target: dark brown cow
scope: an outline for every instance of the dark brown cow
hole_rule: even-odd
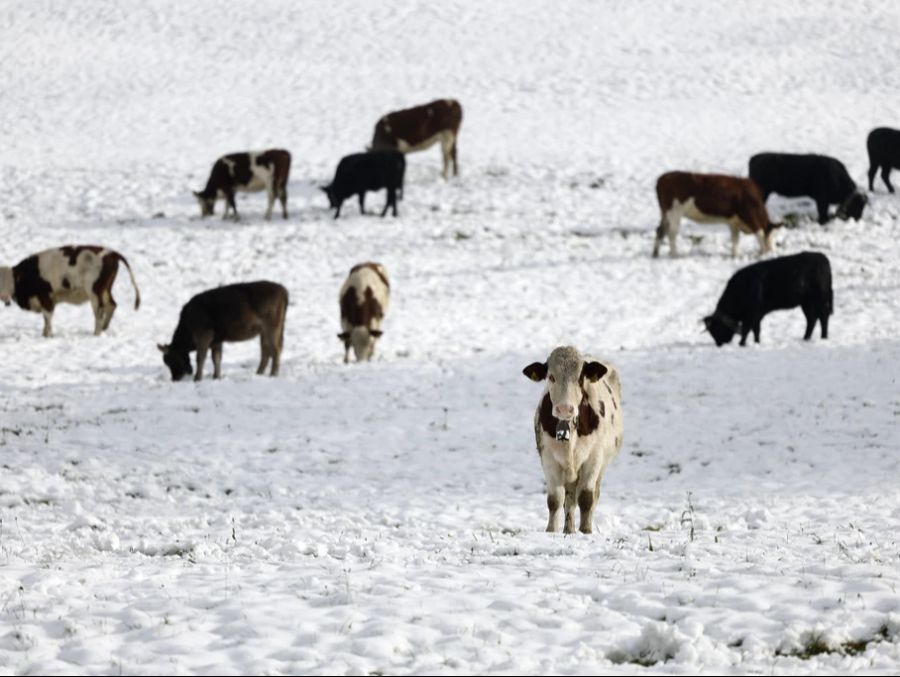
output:
[[[225,198],[225,211],[222,218],[227,218],[229,207],[232,211],[235,222],[239,219],[234,198],[236,191],[249,192],[267,191],[268,205],[265,218],[270,219],[276,197],[281,201],[284,219],[288,217],[286,204],[287,198],[286,188],[290,172],[291,156],[288,151],[281,149],[271,149],[264,151],[243,152],[226,155],[218,159],[214,164],[206,186],[202,191],[193,192],[201,207],[201,215],[205,217],[213,214],[217,197]]]
[[[458,175],[457,152],[457,137],[462,118],[462,108],[458,101],[451,99],[439,99],[423,105],[386,114],[376,122],[371,146],[371,150],[392,149],[407,153],[426,149],[440,140],[443,160],[443,177],[447,179],[449,164],[452,159],[454,176]]]
[[[197,369],[194,380],[201,381],[207,351],[211,348],[215,379],[221,377],[222,343],[227,342],[245,341],[260,335],[261,360],[256,374],[263,374],[271,358],[271,376],[278,376],[283,342],[284,325],[289,294],[282,285],[264,280],[253,282],[232,284],[208,290],[194,296],[184,306],[170,344],[158,346],[175,382],[192,372],[189,353],[196,350]]]
[[[42,313],[44,318],[43,336],[48,337],[52,335],[52,316],[56,304],[62,302],[78,304],[90,301],[95,317],[95,336],[107,329],[117,305],[112,296],[111,290],[116,277],[120,261],[125,264],[135,291],[135,310],[140,306],[140,294],[130,266],[125,258],[116,251],[95,245],[71,245],[58,248],[49,249],[28,257],[13,267],[0,267],[0,299],[8,306],[13,298],[21,308]]]
[[[760,255],[772,249],[773,229],[781,224],[771,224],[758,186],[750,179],[726,175],[677,172],[664,173],[658,180],[656,188],[661,214],[660,224],[657,228],[653,256],[657,258],[663,237],[668,235],[670,244],[670,256],[677,256],[677,246],[676,241],[681,219],[685,217],[699,223],[727,223],[731,228],[732,256],[736,258],[739,233],[755,234],[760,242]]]

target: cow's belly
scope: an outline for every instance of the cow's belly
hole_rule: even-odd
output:
[[[412,144],[400,138],[397,139],[397,149],[404,153],[415,152],[427,149],[442,139],[445,134],[449,134],[451,132],[441,132],[434,135],[417,144]]]
[[[681,213],[683,217],[700,224],[712,224],[723,223],[731,225],[736,225],[743,233],[752,233],[752,230],[743,220],[736,216],[729,216],[704,212],[697,207],[693,198],[692,198],[682,205],[677,202],[673,205],[673,210],[678,209]]]
[[[269,174],[257,174],[255,172],[247,184],[234,184],[234,190],[238,192],[257,192],[267,190],[269,183]],[[223,192],[219,190],[219,196],[224,198],[225,196]]]
[[[55,303],[63,302],[73,304],[81,304],[87,302],[89,298],[87,291],[83,288],[72,288],[68,289],[58,289],[54,291],[53,296]]]

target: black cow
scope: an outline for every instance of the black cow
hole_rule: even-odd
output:
[[[393,208],[393,216],[397,216],[397,200],[398,194],[402,197],[405,168],[405,158],[402,152],[390,150],[379,150],[362,153],[353,154],[343,157],[337,167],[332,183],[320,188],[327,194],[331,208],[336,208],[334,219],[338,219],[343,201],[354,194],[358,195],[361,213],[365,213],[364,204],[365,192],[387,188],[387,201],[381,215],[385,216],[389,207]]]
[[[786,197],[809,196],[816,202],[819,223],[824,225],[829,219],[828,209],[830,204],[839,204],[836,215],[843,220],[852,217],[855,221],[860,219],[867,201],[865,195],[859,192],[855,183],[850,177],[844,165],[835,158],[812,154],[760,153],[750,158],[749,165],[749,175],[758,185],[765,201],[773,192]]]
[[[752,330],[755,342],[759,343],[761,318],[773,310],[801,307],[807,321],[805,340],[811,339],[816,320],[820,321],[822,338],[827,339],[829,317],[833,312],[833,295],[830,262],[824,254],[813,252],[804,252],[799,254],[758,262],[737,271],[728,282],[713,314],[704,318],[706,328],[719,346],[730,342],[737,331],[741,334],[740,346],[745,346],[748,334]]]
[[[900,130],[882,127],[872,130],[867,138],[867,147],[870,164],[868,174],[869,190],[874,192],[874,179],[877,169],[881,168],[881,176],[890,193],[894,193],[894,189],[889,179],[892,167],[900,169]]]
[[[270,376],[278,375],[282,347],[285,317],[288,303],[288,292],[282,285],[268,281],[232,284],[205,291],[192,297],[182,309],[179,321],[170,344],[158,346],[175,382],[192,372],[189,353],[196,350],[197,371],[194,380],[201,381],[207,351],[211,346],[215,379],[221,376],[222,343],[248,340],[260,335],[261,345],[261,359],[257,372],[263,374],[271,356],[272,362]]]

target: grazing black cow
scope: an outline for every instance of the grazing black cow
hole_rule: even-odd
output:
[[[812,154],[761,153],[750,158],[749,165],[749,176],[759,186],[764,203],[773,192],[786,197],[810,197],[816,202],[819,223],[824,225],[829,219],[828,209],[830,204],[839,204],[835,215],[843,220],[850,218],[859,221],[867,201],[866,196],[858,191],[856,184],[850,177],[844,165],[834,157]]]
[[[262,357],[256,374],[263,374],[271,357],[271,376],[278,375],[283,339],[285,316],[288,303],[288,291],[281,285],[268,280],[228,285],[205,291],[192,297],[182,309],[179,321],[170,344],[158,346],[175,382],[192,372],[189,353],[196,350],[197,371],[194,380],[201,381],[207,351],[211,346],[215,378],[219,378],[221,374],[222,343],[248,340],[260,335]]]
[[[804,252],[799,254],[758,262],[739,270],[730,278],[713,314],[704,318],[706,328],[719,346],[730,342],[737,331],[741,334],[740,346],[744,346],[749,332],[753,331],[755,343],[760,341],[760,319],[773,310],[801,307],[807,321],[804,339],[810,340],[816,321],[820,321],[822,338],[827,339],[829,317],[833,312],[833,294],[830,262],[825,255],[815,252]]]
[[[892,167],[900,169],[900,130],[881,127],[871,131],[867,139],[867,147],[870,164],[868,174],[869,190],[874,192],[874,179],[877,169],[881,168],[881,176],[890,193],[894,193],[894,189],[889,179]]]
[[[282,205],[283,217],[287,219],[287,197],[286,188],[290,172],[291,156],[287,150],[279,149],[270,149],[263,151],[241,152],[223,156],[214,163],[206,187],[201,191],[193,192],[201,207],[201,215],[205,217],[213,214],[217,198],[221,196],[225,199],[225,210],[222,218],[227,218],[229,207],[232,211],[234,220],[239,220],[234,197],[236,191],[245,192],[267,191],[268,205],[265,218],[270,220],[275,198],[279,199]]]
[[[327,194],[331,208],[336,208],[334,219],[338,219],[343,201],[354,194],[358,195],[361,213],[365,214],[364,203],[365,192],[387,188],[387,201],[381,215],[385,216],[389,207],[393,208],[393,216],[397,216],[397,196],[402,197],[405,168],[405,158],[402,152],[387,150],[381,150],[348,155],[341,159],[337,167],[332,183],[320,188]]]

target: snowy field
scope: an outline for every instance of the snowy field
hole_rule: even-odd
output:
[[[652,260],[656,176],[670,168],[745,174],[748,157],[762,150],[836,155],[865,184],[865,136],[874,126],[898,126],[897,2],[608,1],[273,2],[10,0],[0,12],[0,261],[11,264],[46,247],[72,243],[109,245],[130,259],[144,300],[138,312],[123,269],[115,286],[119,308],[108,333],[96,339],[88,306],[58,308],[53,339],[41,339],[41,317],[10,306],[0,315],[0,674],[475,674],[896,673],[900,667],[900,200],[878,184],[862,221],[817,226],[811,201],[770,200],[773,217],[797,212],[800,224],[777,235],[777,254],[822,250],[833,262],[836,307],[829,340],[804,343],[800,310],[767,316],[760,345],[716,347],[700,327],[736,267],[755,261],[756,239],[742,237],[740,261],[730,260],[727,227],[684,224],[680,258]],[[559,344],[572,344],[612,361],[622,377],[626,443],[604,480],[593,536],[545,534],[546,507],[531,418],[542,390],[520,371]],[[155,344],[170,339],[181,305],[203,288],[264,277],[286,284],[291,294],[281,378],[256,377],[258,342],[225,345],[222,381],[171,383]],[[459,179],[443,182],[438,148],[409,157],[405,196],[397,219],[360,216],[354,200],[334,222],[321,192],[340,156],[363,149],[382,113],[449,95],[462,101]],[[201,220],[193,195],[221,153],[274,146],[293,151],[288,220],[263,221],[264,195],[240,196],[241,223]],[[393,296],[375,362],[345,366],[339,340],[338,289],[351,264],[381,260],[391,274]],[[369,196],[369,210],[381,210],[384,193]]]

